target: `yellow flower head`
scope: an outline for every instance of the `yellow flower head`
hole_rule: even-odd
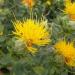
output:
[[[71,0],[65,0],[65,10],[66,14],[68,14],[71,20],[75,20],[75,2],[72,3]]]
[[[23,21],[17,21],[12,24],[14,24],[15,32],[12,33],[17,35],[17,38],[21,38],[25,43],[28,49],[31,53],[33,53],[37,52],[37,49],[33,47],[33,45],[44,46],[47,44],[49,44],[50,40],[49,37],[49,33],[44,25],[44,22],[43,21],[45,20],[39,21],[32,19],[27,19],[22,22]]]
[[[64,58],[65,59],[65,63],[69,66],[75,67],[75,49],[73,45],[73,42],[69,43],[65,43],[67,42],[64,40],[62,40],[58,42],[55,44],[55,46],[57,53],[61,54]]]
[[[34,0],[22,0],[22,3],[26,5],[30,8],[32,8],[33,7],[35,3]]]

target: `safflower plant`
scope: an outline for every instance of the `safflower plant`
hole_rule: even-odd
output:
[[[0,75],[75,75],[75,1],[71,0],[0,0]]]

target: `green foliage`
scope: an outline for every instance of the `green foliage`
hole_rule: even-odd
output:
[[[70,72],[71,69],[65,65],[64,61],[61,56],[56,54],[54,50],[53,46],[55,43],[57,41],[62,38],[63,40],[64,38],[71,42],[71,40],[75,41],[75,21],[70,21],[68,17],[62,11],[64,8],[64,1],[62,0],[51,0],[51,4],[50,6],[45,4],[47,0],[37,0],[35,5],[32,10],[33,14],[33,16],[35,19],[37,14],[37,19],[39,19],[42,17],[40,16],[45,16],[50,24],[49,23],[49,28],[51,27],[52,29],[51,42],[48,46],[44,47],[39,47],[39,52],[34,55],[31,54],[27,51],[25,46],[23,42],[19,40],[16,39],[12,33],[12,29],[13,31],[14,29],[12,22],[13,21],[15,21],[15,19],[22,20],[25,18],[29,18],[30,16],[30,10],[26,6],[21,3],[21,0],[0,0],[0,32],[3,32],[3,35],[0,35],[0,72],[1,70],[4,75],[75,75],[74,71],[75,71],[72,67],[72,72]],[[5,68],[7,71],[9,72],[5,72]],[[3,68],[4,70],[4,71],[2,70]],[[67,74],[70,73],[72,74]]]

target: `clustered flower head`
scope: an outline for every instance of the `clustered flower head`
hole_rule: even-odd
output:
[[[44,25],[44,20],[38,21],[35,19],[28,19],[21,21],[18,20],[12,24],[14,24],[15,31],[12,33],[18,36],[16,37],[19,38],[23,40],[24,41],[27,48],[30,52],[34,54],[35,52],[36,54],[37,50],[34,46],[33,48],[33,45],[44,46],[48,44],[49,44],[50,40],[49,33],[45,26]]]
[[[28,18],[30,19],[26,19],[22,21],[18,20],[17,20],[14,22],[13,23],[15,30],[14,32],[13,30],[13,34],[17,36],[15,37],[24,41],[22,42],[24,42],[27,49],[30,53],[34,54],[39,50],[35,47],[40,46],[44,46],[49,44],[51,40],[50,37],[51,34],[49,33],[47,25],[48,25],[47,20],[43,19],[38,20],[36,19]],[[56,50],[56,52],[61,55],[62,55],[63,59],[64,57],[65,62],[68,66],[75,67],[75,49],[73,43],[74,42],[68,42],[68,44],[65,40],[61,40],[57,42],[54,46]],[[73,3],[72,4],[71,0],[65,0],[65,12],[69,15],[72,20],[75,20],[75,2]],[[22,0],[24,1],[22,2],[27,4],[29,8],[32,8],[34,4],[34,0]],[[50,4],[50,0],[47,0],[47,4]]]
[[[56,52],[60,54],[64,57],[65,61],[65,62],[68,66],[75,67],[75,49],[73,43],[73,42],[68,43],[64,40],[62,40],[60,41],[55,44]]]
[[[75,20],[75,2],[72,3],[71,0],[65,0],[65,10],[66,14],[68,14],[71,20]]]
[[[22,0],[22,3],[30,8],[32,8],[33,7],[35,3],[34,0]]]

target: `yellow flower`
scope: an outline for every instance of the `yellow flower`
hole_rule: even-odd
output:
[[[44,46],[47,44],[49,44],[50,40],[49,37],[49,33],[43,23],[45,23],[43,21],[45,20],[39,21],[32,19],[29,19],[25,20],[23,22],[21,21],[17,21],[12,24],[14,24],[15,32],[12,33],[17,35],[17,38],[21,38],[25,43],[28,49],[31,53],[33,53],[37,52],[37,49],[33,47],[33,45]]]
[[[65,10],[66,14],[68,14],[71,20],[75,20],[75,2],[72,3],[71,0],[65,0]]]
[[[65,62],[68,66],[75,67],[75,49],[73,45],[73,42],[69,43],[68,43],[64,40],[60,40],[62,41],[57,42],[54,47],[56,48],[57,53],[61,54],[64,58],[65,60]]]
[[[23,4],[29,6],[27,7],[32,8],[33,7],[35,3],[34,0],[22,0],[22,2]]]

